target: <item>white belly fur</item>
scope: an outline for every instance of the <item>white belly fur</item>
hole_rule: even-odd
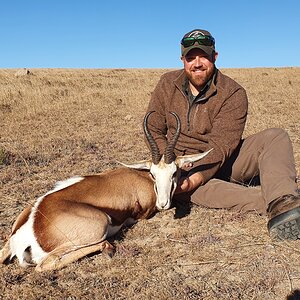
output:
[[[74,177],[65,181],[59,182],[56,185],[53,190],[50,191],[43,196],[38,198],[32,209],[28,219],[26,223],[22,225],[10,239],[11,258],[16,256],[21,266],[25,267],[30,264],[25,261],[24,256],[24,251],[29,247],[31,247],[31,257],[32,263],[38,264],[47,254],[40,246],[37,242],[36,238],[34,234],[33,227],[34,216],[38,208],[38,206],[45,196],[49,194],[81,181],[84,177]]]
[[[33,263],[37,263],[48,253],[44,252],[37,242],[33,230],[33,222],[34,218],[35,208],[40,202],[44,197],[39,198],[31,212],[29,218],[25,224],[20,227],[14,235],[10,238],[11,258],[16,256],[19,261],[20,265],[24,267],[29,264],[24,260],[24,251],[29,247],[31,247],[32,261]]]

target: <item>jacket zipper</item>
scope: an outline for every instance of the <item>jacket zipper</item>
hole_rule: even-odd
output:
[[[191,104],[186,94],[180,89],[179,89],[182,94],[186,100],[188,104],[187,120],[187,127],[189,132],[190,130],[190,118],[192,109],[194,105],[198,102],[200,101],[196,101]]]
[[[187,126],[189,132],[190,130],[190,117],[193,104],[190,104],[189,100],[187,98],[188,102],[188,107],[189,107],[187,115]]]
[[[191,105],[189,100],[186,94],[179,88],[178,88],[186,100],[188,104],[187,120],[187,127],[189,132],[190,130],[190,117],[191,111],[193,104]]]

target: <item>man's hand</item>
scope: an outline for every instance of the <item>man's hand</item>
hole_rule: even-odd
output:
[[[199,172],[197,172],[188,177],[184,178],[181,178],[178,183],[177,190],[176,188],[175,194],[177,194],[189,192],[197,188],[201,185],[203,184],[203,177],[201,173]]]

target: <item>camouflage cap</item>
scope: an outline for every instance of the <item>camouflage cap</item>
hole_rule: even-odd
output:
[[[210,56],[212,55],[215,50],[215,46],[214,39],[210,33],[208,31],[200,29],[195,29],[189,32],[184,35],[181,41],[181,52],[182,56],[186,56],[187,53],[191,50],[195,48],[201,49],[202,50],[207,54]],[[188,47],[184,47],[182,43],[182,42],[185,38],[192,37],[196,38],[199,36],[207,36],[212,38],[213,42],[214,43],[210,46],[207,46],[200,44],[197,42],[196,42],[192,45]]]

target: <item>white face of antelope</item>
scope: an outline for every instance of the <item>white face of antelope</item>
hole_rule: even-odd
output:
[[[179,117],[174,111],[169,113],[175,117],[177,126],[176,131],[171,139],[167,144],[165,149],[164,154],[160,154],[159,148],[148,127],[148,118],[154,111],[149,111],[144,118],[144,132],[149,144],[152,156],[152,160],[143,161],[131,164],[122,164],[130,168],[145,169],[149,170],[154,180],[154,189],[157,197],[156,206],[158,210],[165,210],[171,208],[171,201],[177,186],[178,180],[180,173],[180,168],[186,163],[196,162],[208,154],[212,150],[206,151],[208,152],[184,156],[179,156],[175,157],[174,153],[174,149],[180,134],[180,130],[181,126]]]
[[[150,172],[154,180],[154,187],[157,199],[156,202],[156,206],[158,210],[166,210],[170,208],[172,202],[172,198],[177,187],[178,182],[180,175],[180,171],[182,166],[189,163],[193,163],[198,161],[205,157],[212,149],[205,151],[207,152],[183,156],[179,156],[173,161],[167,164],[164,160],[164,157],[160,160],[158,164],[151,163]]]
[[[129,164],[120,163],[128,168],[143,169],[149,170],[153,178],[154,182],[154,188],[156,195],[156,206],[158,210],[166,210],[170,208],[171,204],[172,198],[177,187],[177,185],[180,174],[181,167],[186,164],[196,162],[200,160],[206,156],[212,149],[211,149],[206,152],[183,156],[177,156],[176,159],[168,163],[165,162],[163,156],[157,164],[153,164],[152,160],[147,160]]]
[[[170,208],[171,204],[171,200],[173,196],[177,186],[178,176],[178,170],[177,166],[174,161],[167,165],[162,159],[158,164],[152,164],[150,170],[151,175],[153,176],[154,182],[154,188],[156,195],[156,206],[158,210],[166,210]]]

